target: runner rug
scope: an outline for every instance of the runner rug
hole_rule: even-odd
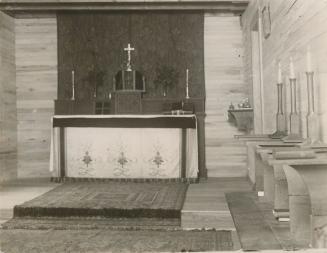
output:
[[[157,183],[115,182],[70,182],[65,183],[46,193],[34,199],[14,207],[14,217],[95,217],[118,218],[122,217],[135,218],[180,218],[183,205],[188,185],[183,183]]]
[[[46,253],[63,252],[142,252],[196,252],[225,250],[233,250],[233,243],[230,231],[159,231],[141,230],[137,231],[103,230],[29,230],[16,229],[12,230],[2,230],[0,234],[0,247],[3,252],[10,253],[48,252]]]
[[[234,222],[240,241],[241,246],[244,251],[251,251],[281,249],[283,248],[276,238],[271,228],[264,218],[264,215],[258,206],[255,201],[256,197],[254,192],[234,192],[230,193],[226,193],[226,199],[233,218]]]

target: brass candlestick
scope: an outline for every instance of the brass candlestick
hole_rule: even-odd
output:
[[[72,74],[72,95],[71,100],[75,100],[75,73],[73,69]]]
[[[284,143],[285,142],[292,142],[290,143],[298,142],[302,142],[303,140],[300,133],[300,117],[297,111],[297,105],[296,82],[296,78],[290,78],[290,94],[291,104],[290,123],[290,133],[287,137],[283,138]]]
[[[287,135],[286,116],[283,111],[283,83],[277,83],[277,91],[278,105],[276,117],[276,130],[273,134],[269,135],[270,138],[275,139],[279,139],[284,137]]]
[[[314,88],[314,83],[313,76],[314,78],[314,73],[315,72],[311,71],[310,72],[306,72],[307,80],[307,84],[308,106],[308,110],[306,118],[307,122],[307,138],[305,142],[304,141],[303,146],[318,147],[316,148],[322,147],[326,147],[326,144],[324,144],[320,141],[319,134],[319,118],[315,110]]]

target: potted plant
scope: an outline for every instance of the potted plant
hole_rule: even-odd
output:
[[[169,90],[175,85],[177,85],[178,81],[179,74],[176,69],[171,66],[166,65],[162,65],[162,66],[157,67],[156,72],[156,80],[155,78],[154,83],[158,89],[159,85],[163,90],[163,95],[166,96],[167,96],[168,89]]]

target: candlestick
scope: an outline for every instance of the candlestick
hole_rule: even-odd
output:
[[[189,69],[186,69],[186,83],[188,86],[189,76]]]
[[[289,78],[291,79],[295,79],[296,78],[295,75],[294,66],[292,57],[290,57],[290,74]]]
[[[287,137],[283,138],[283,141],[286,142],[295,143],[299,143],[303,141],[302,136],[301,138],[300,121],[300,116],[297,111],[297,92],[296,83],[296,79],[294,76],[293,79],[290,75],[290,98],[291,110],[289,118],[290,129],[290,133]]]
[[[277,84],[277,104],[276,123],[276,130],[273,134],[269,135],[270,138],[275,139],[279,139],[284,137],[288,134],[287,133],[286,116],[283,110],[284,105],[283,104],[283,83],[282,82],[278,83]]]
[[[312,72],[312,64],[311,53],[311,49],[309,45],[307,48],[306,59],[308,60],[306,61],[307,65],[307,72]]]
[[[189,69],[186,69],[186,99],[189,99]]]
[[[70,99],[75,100],[75,73],[73,69],[72,72],[72,98]]]
[[[282,83],[282,75],[281,64],[279,61],[278,66],[278,82],[279,84]]]
[[[302,146],[306,147],[307,146],[311,148],[326,148],[327,146],[320,141],[319,124],[319,117],[316,111],[315,110],[314,87],[314,83],[313,76],[314,78],[314,73],[311,69],[311,71],[306,72],[307,78],[307,84],[308,106],[308,110],[306,119],[307,123],[307,139],[303,144]]]

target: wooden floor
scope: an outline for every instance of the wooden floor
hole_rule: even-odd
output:
[[[209,178],[208,180],[202,181],[198,184],[190,184],[182,211],[181,224],[183,229],[187,230],[198,229],[204,229],[227,230],[232,231],[233,242],[237,244],[233,249],[240,249],[241,246],[239,238],[240,234],[236,228],[225,197],[225,193],[236,192],[250,192],[252,188],[249,182],[244,178]],[[18,184],[13,184],[0,187],[1,202],[0,203],[0,224],[8,220],[12,217],[14,205],[20,204],[44,193],[57,186],[59,184],[42,181],[44,182],[25,182]],[[283,245],[289,244],[287,230],[288,232],[288,223],[280,224],[274,220],[271,211],[267,209],[264,203],[260,208],[264,212],[265,222],[269,223],[278,241]],[[259,236],[251,233],[247,235],[247,240],[256,240]],[[258,203],[255,205],[259,206],[262,204]]]
[[[183,229],[205,229],[228,230],[236,231],[225,197],[225,192],[242,191],[251,191],[251,188],[248,182],[243,178],[210,178],[207,180],[203,181],[198,184],[191,184],[189,187],[183,209],[182,210],[182,225]]]
[[[45,177],[44,179],[35,180],[31,179],[26,180],[22,180],[18,182],[7,185],[0,185],[0,194],[1,198],[0,205],[0,224],[1,224],[13,217],[13,207],[16,205],[21,204],[36,197],[41,195],[50,190],[58,186],[58,184],[49,182]]]

